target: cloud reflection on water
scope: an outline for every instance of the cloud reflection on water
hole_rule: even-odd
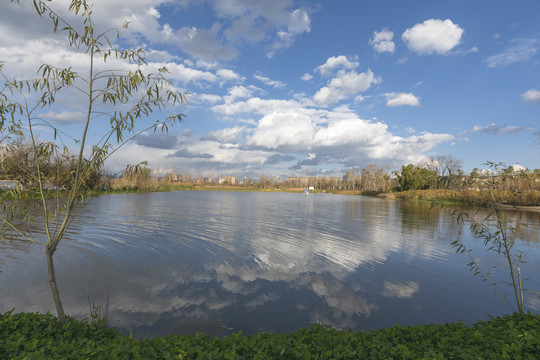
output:
[[[402,283],[394,283],[386,281],[384,284],[384,289],[383,296],[390,297],[406,298],[410,298],[418,291],[420,286],[417,282],[410,281],[404,284]]]
[[[450,218],[436,210],[427,212],[426,207],[379,199],[318,194],[310,197],[292,194],[177,192],[179,193],[109,196],[97,198],[85,209],[57,256],[60,289],[68,313],[79,318],[88,317],[87,292],[98,299],[108,293],[110,297],[110,318],[113,325],[141,336],[202,331],[220,335],[228,333],[226,328],[251,332],[263,330],[290,331],[313,322],[324,322],[338,328],[362,328],[375,322],[393,307],[407,306],[421,293],[426,293],[430,275],[417,272],[415,262],[436,262],[440,272],[455,268],[447,262],[453,251],[448,245],[448,237],[462,236],[463,230]],[[1,311],[17,306],[17,311],[47,311],[53,309],[41,260],[31,264],[31,259],[42,254],[33,251],[17,254],[18,259],[28,264],[27,274],[18,284],[2,277],[12,291],[1,290]],[[24,265],[10,260],[11,275]]]

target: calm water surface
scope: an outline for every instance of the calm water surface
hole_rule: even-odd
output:
[[[66,312],[80,319],[89,317],[88,295],[96,303],[109,301],[110,325],[139,337],[204,332],[217,335],[226,335],[240,330],[247,334],[261,331],[286,332],[309,326],[313,322],[329,324],[340,329],[374,329],[398,324],[407,325],[462,321],[468,324],[512,311],[511,307],[491,291],[489,285],[471,274],[466,267],[470,259],[456,254],[450,243],[459,238],[473,249],[473,254],[486,271],[494,271],[502,290],[511,295],[502,258],[484,252],[481,241],[472,237],[466,225],[458,225],[445,209],[430,209],[428,204],[404,202],[367,197],[319,194],[205,192],[183,191],[170,193],[128,194],[97,197],[85,208],[55,255],[58,281]],[[0,243],[0,311],[55,311],[48,285],[43,247],[19,240]],[[508,212],[510,218],[528,224],[520,236],[528,241],[518,240],[517,248],[528,253],[521,272],[530,277],[525,286],[536,291],[527,296],[526,308],[534,312],[540,312],[540,244],[537,239],[540,226],[540,213]],[[35,231],[34,238],[43,240],[43,234]]]

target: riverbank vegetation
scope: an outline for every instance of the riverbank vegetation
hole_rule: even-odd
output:
[[[195,173],[191,171],[183,171],[153,169],[145,165],[129,167],[118,176],[107,176],[102,168],[88,167],[89,171],[84,174],[81,190],[88,193],[101,194],[188,190],[223,191],[273,191],[302,192],[306,188],[310,188],[312,192],[323,192],[352,195],[375,195],[391,199],[414,200],[476,206],[486,206],[495,203],[511,206],[540,206],[540,170],[515,169],[502,164],[486,163],[491,169],[482,171],[475,169],[469,174],[465,174],[459,167],[460,163],[449,156],[440,159],[432,158],[419,165],[403,165],[400,171],[389,172],[389,166],[368,165],[362,171],[352,170],[344,172],[342,177],[296,177],[278,178],[262,176],[257,179],[246,178],[238,179],[234,176],[229,176]],[[39,159],[45,193],[50,192],[54,196],[52,189],[69,190],[76,168],[76,158],[67,152],[56,156],[34,156],[31,144],[19,137],[2,147],[2,160],[0,164],[0,188],[25,188],[29,198],[37,185],[35,169]],[[454,165],[455,170],[443,171],[435,164],[444,163],[444,160]]]
[[[342,177],[290,177],[283,179],[263,176],[255,180],[248,178],[238,179],[233,176],[204,176],[200,173],[186,172],[173,172],[166,170],[164,175],[147,166],[130,167],[119,176],[106,176],[103,170],[94,167],[85,175],[82,190],[88,193],[100,194],[190,190],[219,191],[273,191],[302,192],[306,188],[310,188],[312,192],[324,192],[351,195],[375,195],[390,199],[413,200],[475,206],[486,206],[494,202],[510,206],[540,206],[540,171],[518,170],[498,164],[496,170],[482,172],[476,169],[469,174],[438,175],[436,171],[427,169],[424,165],[415,165],[409,164],[390,174],[387,166],[378,167],[371,164],[361,171],[346,171]],[[29,147],[20,138],[6,146],[0,169],[0,188],[5,184],[12,188],[17,187],[27,189],[27,196],[31,196],[36,181],[32,174],[36,165]],[[75,158],[67,153],[57,158],[41,158],[43,178],[49,189],[43,189],[54,195],[51,189],[69,189],[70,178],[74,173]]]
[[[153,171],[148,166],[136,173],[124,173],[123,178],[109,180],[111,191],[143,191],[200,190],[238,191],[281,191],[302,192],[306,187],[315,192],[324,192],[353,195],[374,195],[394,199],[432,201],[454,204],[485,206],[492,203],[505,204],[511,206],[540,206],[540,170],[517,169],[503,164],[487,163],[489,170],[482,171],[475,169],[469,174],[464,174],[462,170],[438,171],[435,165],[404,165],[401,170],[389,174],[388,166],[367,165],[362,171],[346,171],[341,178],[335,177],[289,177],[285,179],[261,176],[257,181],[246,178],[240,180],[233,176],[205,176],[191,172],[185,173],[167,170],[163,176],[153,175]],[[460,163],[452,159],[451,164]],[[438,160],[430,159],[432,164]],[[453,158],[448,156],[446,161]]]
[[[485,206],[492,203],[494,196],[499,204],[513,206],[540,206],[540,191],[530,191],[517,194],[511,191],[495,191],[491,194],[487,191],[467,189],[459,190],[428,189],[426,190],[411,190],[381,194],[381,197],[388,198],[396,198],[404,200],[415,200],[431,202],[441,202],[445,204],[480,206]]]
[[[365,331],[340,331],[321,325],[315,325],[287,334],[260,333],[248,336],[240,333],[221,338],[213,337],[201,334],[180,336],[176,335],[137,340],[131,335],[126,336],[114,329],[104,328],[100,322],[91,323],[81,322],[67,316],[66,324],[60,324],[54,316],[31,313],[0,313],[0,359],[58,359],[62,358],[83,359],[382,359],[536,359],[540,351],[540,315],[528,314],[513,314],[478,322],[471,326],[466,326],[459,322],[439,325],[396,326],[379,330]]]
[[[67,151],[55,152],[49,150],[50,143],[36,141],[35,144],[22,136],[18,136],[0,148],[1,152],[0,171],[0,181],[8,181],[13,184],[17,184],[21,188],[30,190],[39,188],[41,182],[46,189],[61,189],[68,190],[72,188],[74,177],[77,171],[78,158]],[[80,187],[84,189],[93,189],[106,186],[107,180],[102,171],[102,166],[92,166],[87,159],[82,159],[84,172]]]

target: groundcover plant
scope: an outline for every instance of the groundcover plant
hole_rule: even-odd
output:
[[[316,325],[287,334],[260,333],[248,336],[239,333],[223,338],[212,337],[202,334],[182,336],[174,335],[137,340],[130,335],[125,336],[116,330],[104,328],[100,322],[91,323],[81,322],[68,317],[65,324],[60,324],[55,317],[49,314],[20,313],[16,314],[9,312],[0,315],[0,359],[53,359],[57,358],[86,359],[537,359],[540,352],[540,314],[514,314],[479,322],[469,327],[461,323],[437,325],[422,325],[407,327],[397,326],[390,328],[365,332],[339,331],[326,326]]]

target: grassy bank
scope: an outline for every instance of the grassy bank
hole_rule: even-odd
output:
[[[130,336],[121,335],[117,330],[104,328],[98,324],[89,324],[69,318],[66,324],[60,325],[54,316],[30,313],[0,314],[0,358],[5,359],[244,359],[537,359],[540,352],[540,315],[527,314],[523,315],[514,314],[479,322],[470,327],[458,323],[404,327],[398,326],[380,330],[364,332],[340,331],[317,325],[288,334],[260,333],[246,337],[240,333],[222,338],[211,337],[201,334],[137,340]]]
[[[406,200],[435,201],[441,202],[447,204],[458,204],[480,206],[485,206],[493,202],[513,206],[540,206],[540,191],[529,191],[518,193],[507,191],[494,190],[489,192],[485,191],[465,190],[441,190],[414,190],[381,194],[380,197],[391,198],[396,198]]]

